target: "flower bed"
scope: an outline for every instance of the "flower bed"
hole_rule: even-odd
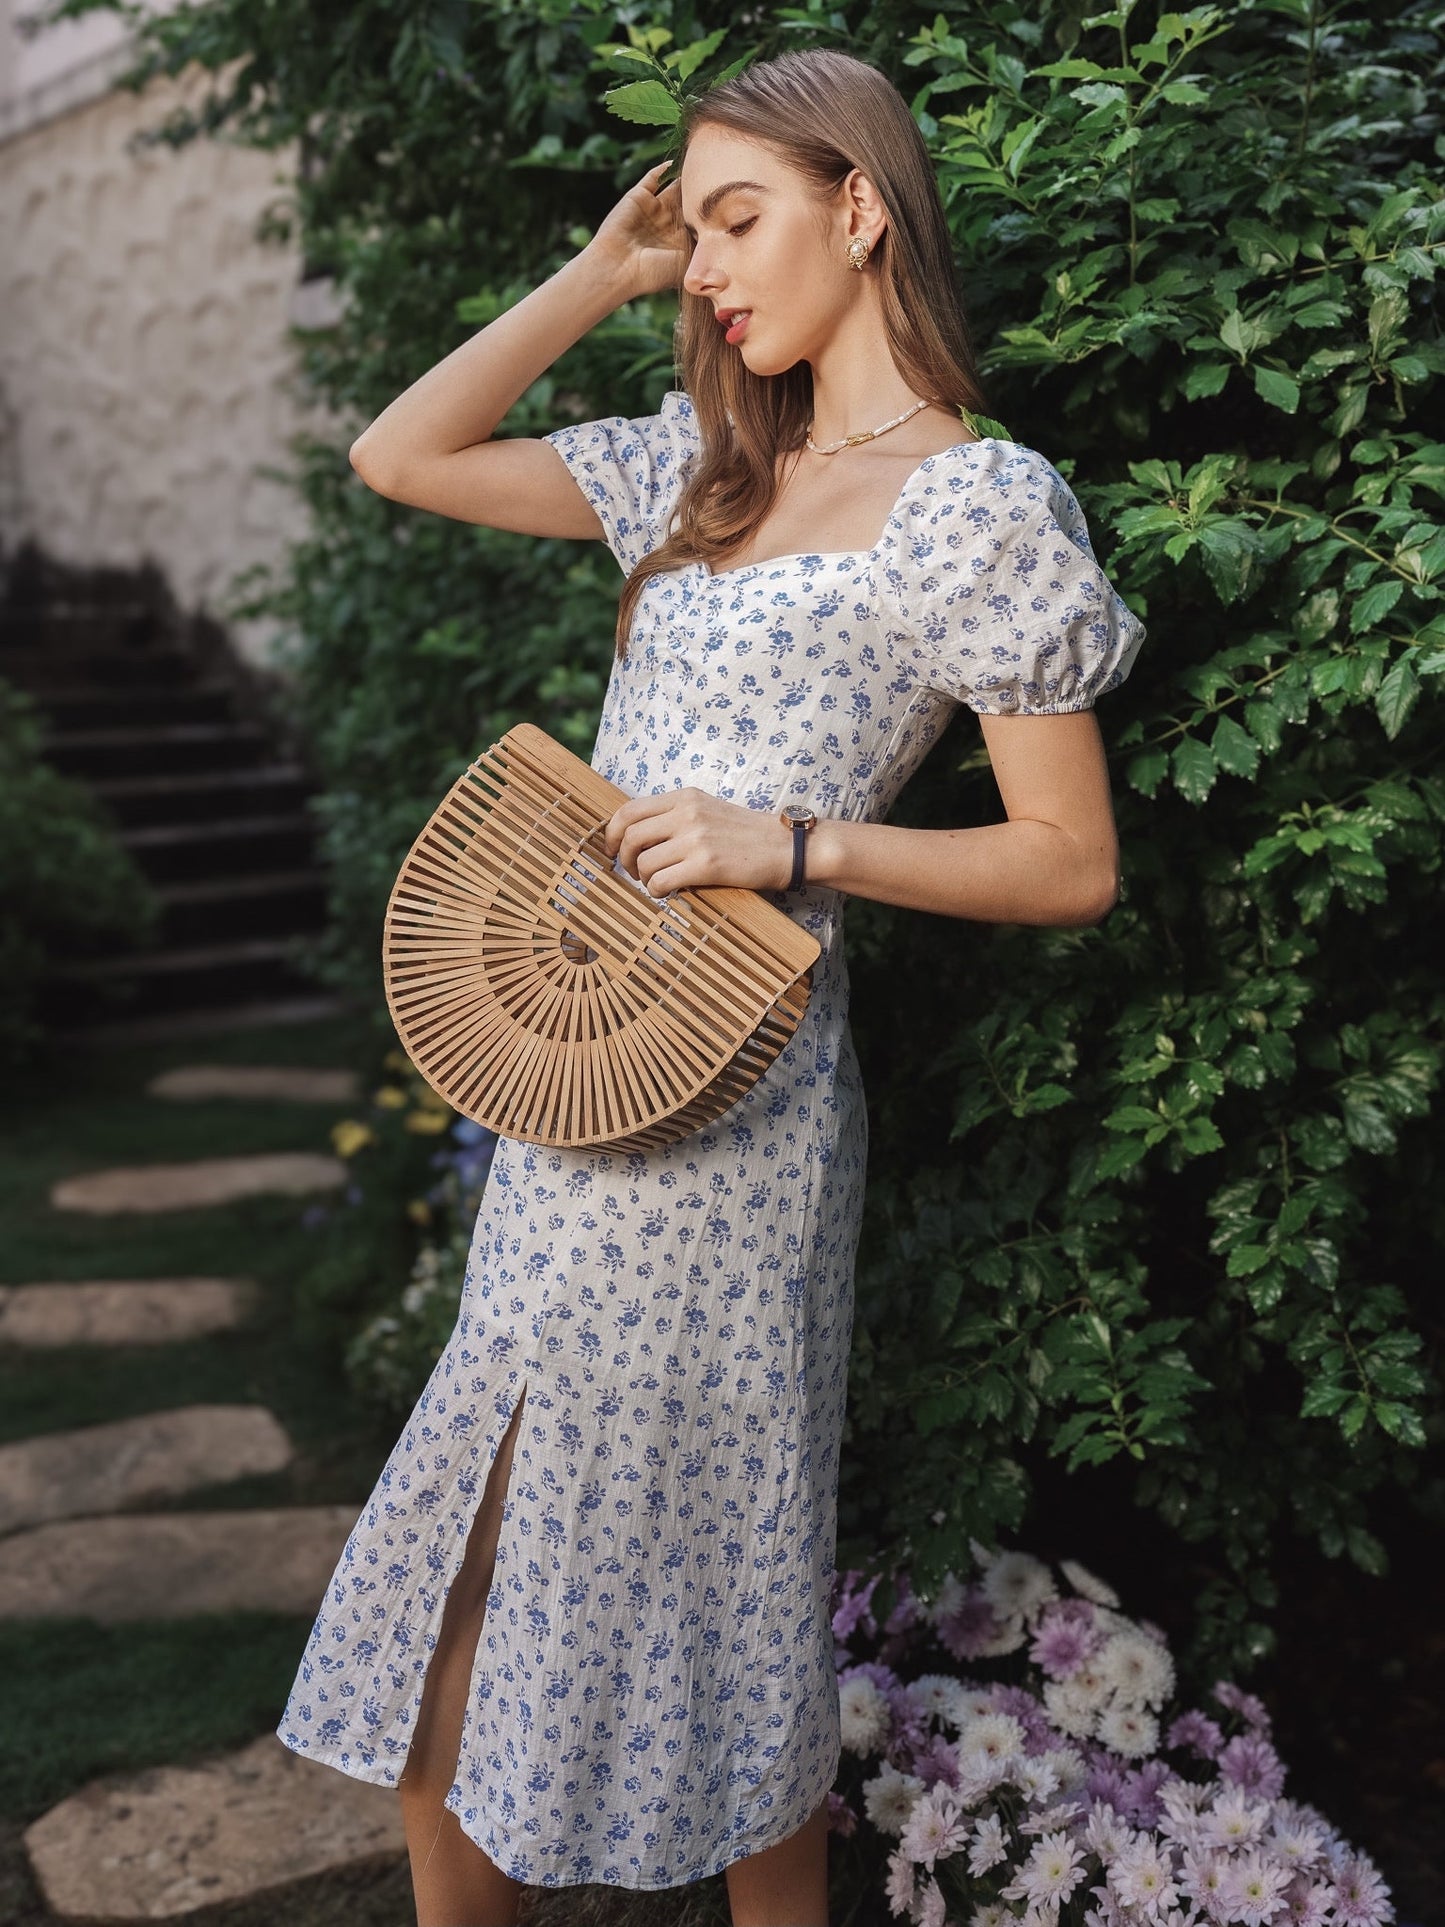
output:
[[[967,1584],[951,1574],[932,1603],[922,1603],[901,1574],[896,1604],[879,1627],[870,1602],[883,1575],[840,1574],[833,1601],[845,1768],[829,1800],[831,1828],[848,1837],[869,1826],[889,1841],[884,1879],[888,1909],[924,1927],[1061,1927],[1266,1927],[1382,1927],[1395,1916],[1378,1868],[1315,1808],[1285,1797],[1286,1769],[1272,1743],[1270,1715],[1260,1699],[1223,1680],[1212,1688],[1217,1712],[1174,1704],[1176,1669],[1162,1630],[1124,1615],[1114,1590],[1073,1561],[1053,1568],[1022,1551],[991,1552],[973,1543],[979,1574]],[[860,1631],[877,1640],[874,1658],[859,1658],[852,1649]],[[946,1658],[968,1665],[967,1675],[934,1668]]]

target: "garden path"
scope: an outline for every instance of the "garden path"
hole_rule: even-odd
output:
[[[144,1510],[287,1472],[297,1453],[285,1424],[260,1403],[196,1402],[0,1443],[0,1620],[162,1624],[195,1615],[312,1613],[355,1517],[356,1503]],[[25,1829],[24,1846],[49,1919],[170,1920],[357,1864],[395,1861],[405,1848],[395,1796],[300,1760],[265,1730],[243,1747],[192,1763],[102,1775],[50,1806]],[[139,1348],[226,1340],[247,1328],[262,1295],[253,1279],[199,1276],[31,1282],[0,1287],[0,1344],[62,1360],[68,1348]],[[312,1152],[253,1150],[230,1156],[112,1166],[60,1176],[47,1189],[52,1212],[90,1214],[103,1226],[123,1215],[202,1211],[248,1199],[332,1191],[346,1180],[341,1161]],[[305,1065],[174,1065],[146,1085],[147,1101],[169,1106],[217,1099],[336,1106],[356,1098],[354,1073]]]

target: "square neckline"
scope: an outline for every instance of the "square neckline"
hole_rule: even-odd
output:
[[[779,563],[815,559],[822,561],[853,559],[871,560],[883,548],[908,492],[920,474],[932,463],[947,455],[997,442],[996,437],[975,437],[972,441],[957,442],[922,458],[908,474],[899,490],[880,535],[872,547],[866,550],[819,551],[814,549],[789,552],[715,571],[701,558],[685,565],[700,570],[705,581],[720,581]]]

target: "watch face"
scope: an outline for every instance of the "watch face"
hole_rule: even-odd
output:
[[[784,805],[784,813],[790,821],[807,823],[813,819],[814,813],[810,807],[797,804]]]

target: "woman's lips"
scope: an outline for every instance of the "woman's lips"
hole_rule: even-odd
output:
[[[751,314],[751,310],[743,310],[730,323],[727,327],[724,339],[730,344],[735,344],[741,341],[746,330]]]

